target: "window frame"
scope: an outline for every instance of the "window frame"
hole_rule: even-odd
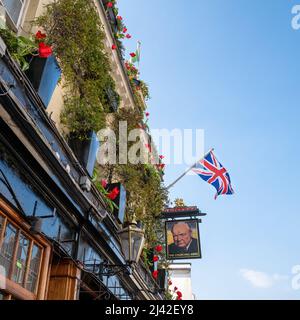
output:
[[[6,13],[6,22],[7,26],[11,27],[13,30],[17,32],[22,22],[25,9],[27,2],[27,0],[17,0],[21,2],[21,9],[18,18],[17,23],[14,22],[9,12],[6,8],[5,4],[4,4],[3,0],[0,0],[0,6],[1,4],[4,8]]]
[[[1,249],[5,235],[5,231],[8,224],[11,224],[17,231],[15,239],[15,243],[13,257],[11,266],[6,277],[7,281],[7,288],[0,292],[9,300],[11,297],[19,299],[46,299],[46,285],[48,276],[50,252],[51,252],[50,245],[47,241],[40,236],[34,236],[30,234],[29,229],[24,228],[24,221],[20,222],[20,216],[12,210],[14,217],[11,217],[7,210],[3,210],[1,204],[3,204],[0,197],[0,216],[4,218],[3,227],[0,231],[0,249]],[[29,245],[26,260],[26,266],[25,273],[22,280],[22,284],[15,282],[12,277],[16,269],[17,255],[19,244],[19,238],[21,233],[28,239]],[[35,244],[40,249],[40,259],[38,267],[38,271],[34,293],[26,288],[26,284],[29,276],[32,251]]]

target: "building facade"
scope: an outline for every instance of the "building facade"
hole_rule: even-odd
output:
[[[102,195],[92,183],[91,172],[95,159],[89,160],[85,163],[81,162],[61,134],[60,115],[63,103],[63,84],[56,81],[61,76],[57,70],[40,80],[37,84],[32,82],[12,57],[5,42],[0,38],[0,240],[0,299],[17,300],[45,300],[49,299],[72,300],[89,300],[164,299],[157,283],[141,260],[132,266],[127,268],[118,233],[123,227],[119,219],[108,210]],[[1,0],[1,20],[11,29],[21,35],[37,31],[29,22],[42,13],[45,4],[52,0]],[[112,27],[105,5],[106,1],[94,1],[106,35],[105,47],[110,53],[109,57],[118,94],[123,98],[120,107],[129,106],[134,108],[134,99],[122,58],[117,50],[111,51],[111,47],[114,42]],[[114,271],[110,272],[105,269],[106,264],[115,266]],[[46,59],[50,65],[56,64],[55,58]],[[95,158],[95,151],[89,150]],[[54,86],[52,79],[57,78]]]
[[[185,300],[196,300],[196,298],[192,291],[191,270],[191,263],[173,263],[169,265],[169,273],[170,279],[172,283],[172,287],[171,289],[175,287],[179,289],[182,294],[182,299]]]

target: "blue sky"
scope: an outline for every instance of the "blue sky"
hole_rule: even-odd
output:
[[[196,205],[207,214],[200,226],[203,260],[192,260],[193,290],[198,299],[300,299],[300,290],[293,290],[291,284],[293,266],[300,264],[300,239],[299,235],[300,211],[297,182],[300,178],[300,173],[297,169],[300,159],[299,143],[300,61],[300,32],[291,28],[291,8],[300,1],[276,0],[191,0],[187,1],[171,0],[119,0],[118,6],[132,39],[125,43],[129,53],[135,49],[137,40],[142,40],[141,66],[141,78],[149,84],[152,99],[148,102],[151,128],[180,128],[203,129],[205,133],[205,148],[214,147],[217,157],[229,171],[236,192],[234,196],[223,196],[214,201],[215,190],[196,176],[186,176],[170,192],[171,199],[182,197],[188,205]],[[170,183],[185,169],[185,165],[169,165],[166,170],[166,184]]]

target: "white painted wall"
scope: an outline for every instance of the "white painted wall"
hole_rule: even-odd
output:
[[[182,292],[182,300],[195,300],[195,296],[192,291],[191,272],[191,263],[174,263],[169,265],[169,275],[171,282],[172,280],[172,284],[169,288],[171,291],[175,289],[173,288],[175,287],[179,288],[177,289]]]

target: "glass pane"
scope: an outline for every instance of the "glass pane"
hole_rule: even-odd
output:
[[[36,290],[39,272],[40,267],[41,255],[41,250],[37,245],[33,245],[32,251],[30,264],[29,267],[29,271],[27,281],[25,287],[28,290],[32,292],[35,292]]]
[[[3,216],[0,215],[0,244],[1,242],[1,237],[4,224],[4,220],[5,220]]]
[[[9,223],[8,222],[5,232],[3,241],[2,246],[0,250],[0,265],[4,267],[6,274],[8,275],[11,268],[13,256],[16,240],[16,229]]]
[[[3,0],[4,7],[5,7],[10,17],[13,21],[15,25],[17,24],[22,7],[23,0]]]
[[[21,234],[19,238],[19,244],[17,252],[16,261],[14,266],[14,270],[12,280],[17,283],[21,285],[23,285],[24,278],[26,269],[26,265],[28,253],[28,250],[30,241],[22,234]]]

